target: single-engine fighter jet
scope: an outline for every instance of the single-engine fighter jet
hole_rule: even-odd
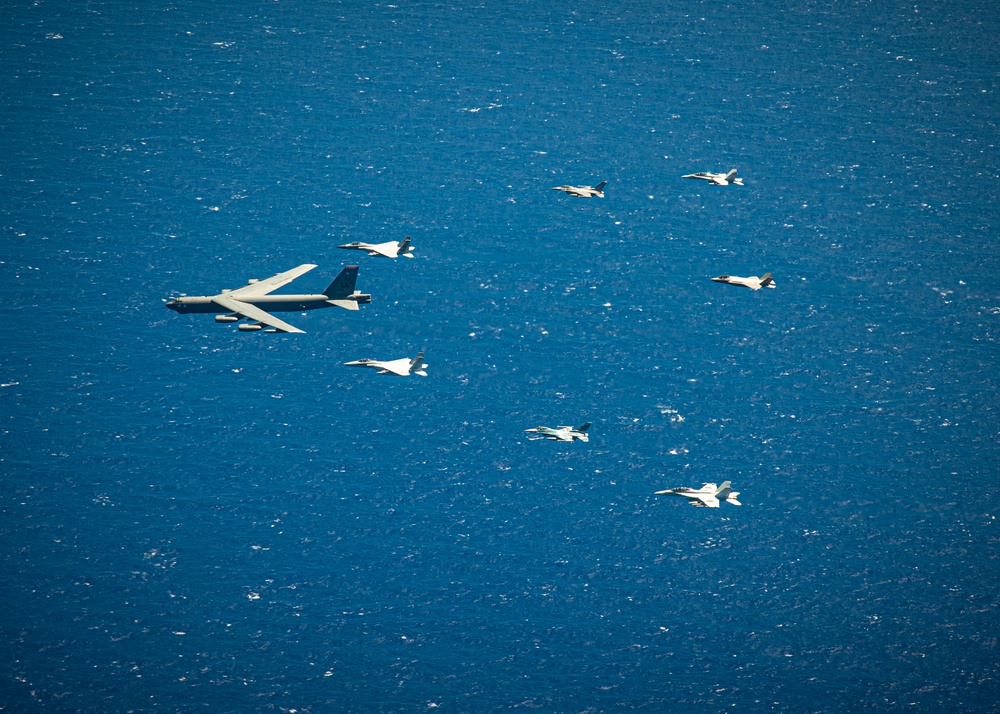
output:
[[[411,237],[408,236],[401,242],[392,241],[379,244],[371,244],[360,242],[354,242],[338,246],[340,249],[354,249],[367,251],[370,256],[382,256],[394,259],[400,255],[410,258],[414,257],[411,251],[410,243]]]
[[[686,498],[690,504],[698,507],[719,508],[722,501],[738,506],[742,505],[736,498],[740,493],[731,490],[731,481],[726,480],[719,487],[714,483],[704,483],[701,489],[694,489],[686,487],[679,487],[655,492],[656,495],[674,495]]]
[[[536,433],[541,436],[528,437],[534,439],[541,439],[556,440],[568,442],[572,442],[578,439],[584,442],[588,442],[589,438],[586,432],[592,423],[587,422],[578,427],[566,426],[559,426],[555,428],[540,426],[534,428],[526,429],[525,432]]]
[[[724,275],[712,278],[713,281],[727,283],[733,285],[748,287],[753,290],[758,290],[762,288],[776,288],[775,284],[772,278],[772,272],[766,272],[763,277],[752,276],[748,277],[744,277]]]
[[[351,366],[371,367],[378,370],[377,374],[394,374],[400,376],[408,376],[411,374],[416,374],[422,376],[428,376],[425,370],[428,365],[422,362],[424,355],[421,351],[414,359],[404,358],[387,362],[370,359],[362,359],[348,362],[344,365]]]
[[[358,305],[371,303],[371,296],[355,290],[358,266],[346,266],[322,294],[271,295],[272,292],[318,266],[311,264],[305,264],[263,280],[251,279],[246,286],[232,290],[223,290],[219,295],[191,297],[185,296],[174,298],[165,304],[168,308],[182,314],[193,313],[225,313],[216,315],[215,321],[221,323],[234,323],[245,317],[251,322],[238,324],[239,331],[256,331],[294,333],[305,332],[270,314],[270,312],[298,312],[335,306],[358,311]]]
[[[723,186],[732,185],[743,186],[743,178],[736,178],[737,173],[737,169],[735,168],[726,173],[697,172],[693,174],[685,175],[681,178],[692,179],[700,179],[709,181],[713,185]]]
[[[592,187],[584,186],[569,186],[567,185],[555,187],[551,190],[564,191],[570,196],[579,197],[597,197],[604,198],[604,188],[607,184],[607,181],[603,181],[597,185]]]

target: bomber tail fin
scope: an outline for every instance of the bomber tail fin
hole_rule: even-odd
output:
[[[341,272],[330,284],[323,292],[330,300],[345,299],[354,294],[358,271],[358,266],[347,266]]]

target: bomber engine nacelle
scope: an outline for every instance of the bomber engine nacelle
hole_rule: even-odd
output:
[[[262,325],[259,323],[246,323],[238,325],[238,329],[245,332],[254,331],[258,331],[262,329]]]
[[[231,323],[239,321],[240,317],[236,315],[216,315],[214,319],[218,323]]]

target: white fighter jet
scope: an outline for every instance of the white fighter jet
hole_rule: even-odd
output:
[[[400,255],[410,258],[414,257],[411,251],[410,242],[411,238],[408,236],[401,242],[392,241],[379,244],[371,244],[360,242],[354,242],[338,246],[338,248],[345,249],[354,249],[367,251],[370,256],[382,256],[394,259]]]
[[[587,422],[578,427],[566,426],[560,426],[553,428],[542,426],[526,429],[525,432],[539,434],[539,436],[528,438],[555,440],[570,442],[577,440],[588,442],[589,438],[586,432],[591,425],[591,422]]]
[[[744,277],[725,275],[712,278],[713,281],[727,283],[733,285],[748,287],[753,290],[758,290],[762,288],[776,288],[775,284],[772,278],[772,272],[766,272],[763,277],[752,276],[748,277]]]
[[[740,493],[731,490],[731,481],[726,480],[719,487],[714,483],[704,483],[701,489],[694,489],[686,487],[679,487],[655,492],[656,495],[672,495],[681,496],[687,499],[691,505],[698,507],[719,508],[722,501],[738,506],[742,505],[736,498]]]
[[[345,363],[346,366],[356,366],[369,367],[377,369],[379,374],[392,374],[400,376],[408,376],[411,374],[416,374],[422,376],[427,376],[426,369],[428,365],[423,363],[424,354],[421,351],[415,358],[411,359],[407,358],[403,358],[391,361],[381,361],[370,359],[363,359],[352,361]]]
[[[693,174],[685,175],[681,178],[707,180],[713,185],[723,186],[734,185],[743,186],[743,178],[736,178],[737,173],[737,169],[735,168],[726,173],[697,172]]]
[[[551,190],[564,191],[570,196],[579,197],[597,197],[604,198],[604,188],[607,184],[607,181],[603,181],[597,185],[592,187],[586,186],[569,186],[567,185],[555,187]]]

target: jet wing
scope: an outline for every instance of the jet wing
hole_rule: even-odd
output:
[[[383,370],[390,372],[399,376],[408,376],[410,373],[409,369],[411,360],[405,358],[388,362],[381,362],[377,365]]]
[[[391,258],[397,258],[399,244],[395,242],[388,242],[386,243],[373,245],[369,245],[365,248],[372,254],[376,254]]]
[[[291,282],[302,275],[318,266],[314,264],[303,264],[293,269],[275,275],[271,277],[228,292],[227,296],[240,298],[241,297],[265,295]]]
[[[232,312],[274,328],[282,332],[293,333],[303,333],[305,332],[277,318],[254,305],[231,298],[231,294],[214,297],[212,301]]]

